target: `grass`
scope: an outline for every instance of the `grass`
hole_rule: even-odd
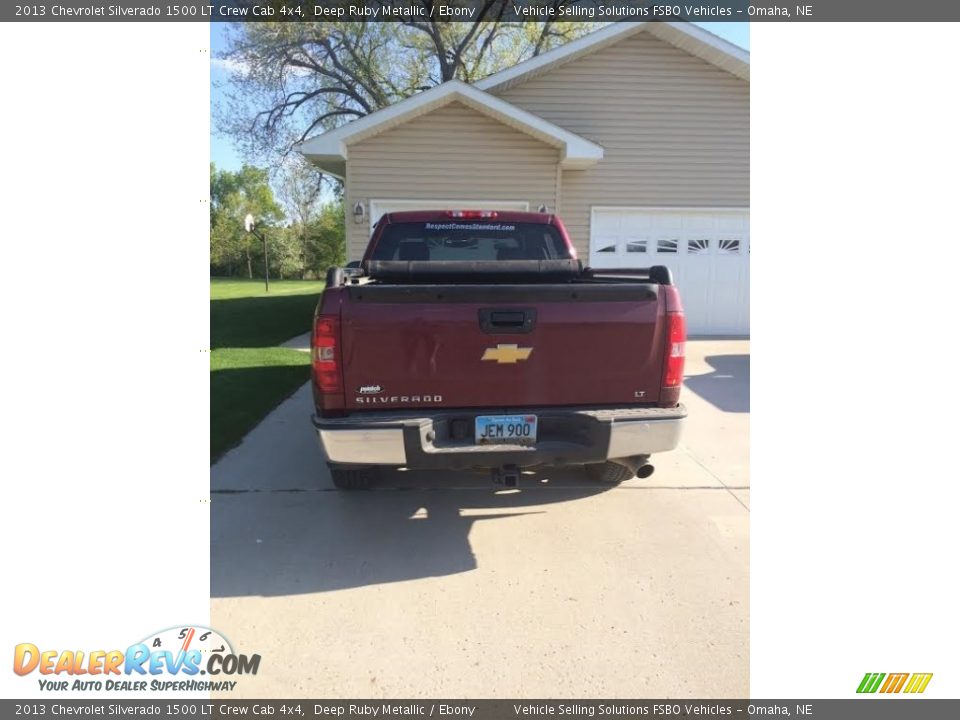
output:
[[[264,281],[260,279],[211,278],[211,299],[215,300],[260,297],[260,298],[296,295],[312,292],[319,294],[324,289],[324,282],[309,280],[270,280],[270,293],[264,292]]]
[[[317,281],[275,281],[270,283],[270,292],[265,294],[263,281],[211,279],[211,347],[215,349],[227,347],[272,347],[309,330],[311,318],[324,283]]]
[[[272,410],[309,379],[309,353],[275,346],[293,337],[309,331],[311,320],[323,283],[314,281],[271,281],[269,294],[264,291],[263,281],[211,279],[211,462],[235,445]]]

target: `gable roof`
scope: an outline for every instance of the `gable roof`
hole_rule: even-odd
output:
[[[384,131],[453,102],[459,102],[483,114],[540,140],[560,150],[560,165],[564,168],[585,168],[603,158],[603,147],[459,80],[451,80],[422,92],[328,132],[307,139],[295,146],[297,150],[329,173],[342,177],[342,172],[351,144]]]
[[[624,22],[615,23],[485,78],[475,83],[475,87],[491,92],[502,90],[570,61],[612,45],[626,38],[641,32],[647,32],[670,44],[749,82],[749,52],[695,25],[685,22]]]

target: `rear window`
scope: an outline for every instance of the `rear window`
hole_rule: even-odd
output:
[[[501,221],[442,220],[423,222],[395,223],[387,225],[371,256],[373,260],[435,261],[545,260],[571,258],[570,253],[557,229],[550,225],[534,223],[512,223]]]

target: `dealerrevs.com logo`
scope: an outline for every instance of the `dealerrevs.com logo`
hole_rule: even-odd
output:
[[[15,646],[13,668],[16,675],[25,676],[36,674],[40,689],[47,691],[231,691],[239,682],[232,677],[257,674],[261,658],[260,654],[246,655],[236,653],[229,641],[216,631],[201,625],[171,628],[152,634],[122,650],[67,650],[43,649],[31,643],[22,643]]]

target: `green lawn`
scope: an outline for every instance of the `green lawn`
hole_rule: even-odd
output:
[[[265,294],[263,280],[211,279],[211,347],[272,347],[309,330],[311,318],[324,283],[319,281],[274,281],[270,283],[270,292]]]
[[[269,294],[265,293],[262,281],[211,279],[211,462],[236,444],[273,409],[309,379],[309,353],[275,346],[293,337],[309,331],[311,320],[323,283],[314,281],[271,281]]]

